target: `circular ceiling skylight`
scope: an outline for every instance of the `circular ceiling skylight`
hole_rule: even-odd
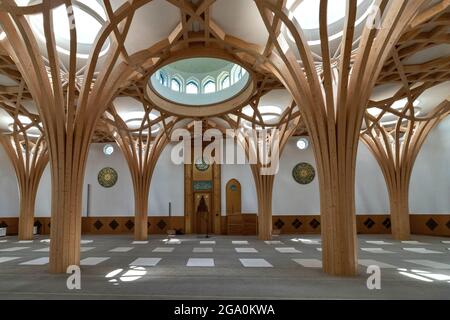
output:
[[[289,11],[290,19],[294,18],[298,22],[306,37],[308,44],[312,46],[321,44],[320,37],[320,1],[316,0],[288,0],[286,6]],[[328,1],[327,18],[329,41],[340,39],[343,35],[343,31],[345,27],[346,15],[346,1],[333,0],[335,1]],[[374,0],[357,0],[357,12],[356,16],[355,27],[360,27],[370,14]],[[288,30],[286,30],[289,38],[292,42],[294,39]],[[361,30],[356,30],[357,34]]]
[[[249,72],[241,66],[232,62],[223,59],[204,57],[206,58],[191,58],[179,60],[169,64],[159,69],[150,77],[149,84],[150,88],[157,94],[164,99],[171,102],[185,106],[205,106],[212,105],[226,101],[241,93],[248,85],[250,78]]]
[[[145,112],[130,112],[125,115],[122,118],[130,131],[135,134],[138,134],[142,132],[143,136],[148,134],[148,128],[141,131],[141,127],[148,127],[148,121],[152,121],[159,117],[151,112],[148,116],[148,120],[145,116]],[[151,126],[151,134],[157,133],[161,128],[160,124],[158,123]]]
[[[320,0],[305,0],[301,1],[298,1],[292,5],[291,10],[292,13],[299,23],[302,29],[318,29],[320,25],[319,20],[320,4]],[[337,22],[342,19],[346,17],[346,5],[345,1],[338,1],[334,0],[328,2],[327,18],[327,22],[329,25]],[[357,0],[357,6],[358,6],[365,0]]]
[[[103,25],[107,19],[105,11],[102,5],[96,0],[72,0],[72,6],[67,8],[63,5],[56,7],[53,11],[53,26],[58,52],[68,55],[70,52],[70,31],[73,26],[73,22],[76,27],[77,43],[77,58],[87,59],[97,36]],[[41,41],[46,42],[44,31],[42,14],[29,15],[30,24],[37,36]],[[104,55],[109,50],[110,43],[108,39],[100,51],[100,56]],[[28,6],[40,1],[30,0]],[[68,16],[74,17],[70,20]]]
[[[256,114],[255,113],[253,108],[249,106],[248,106],[243,109],[243,113],[249,117],[253,117],[256,121],[261,122],[261,121],[268,125],[277,123],[279,120],[282,113],[282,109],[281,108],[277,106],[268,105],[258,106],[258,112],[260,116],[260,117]],[[251,122],[250,125],[251,127]]]

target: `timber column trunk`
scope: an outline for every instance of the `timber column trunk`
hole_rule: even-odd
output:
[[[409,205],[409,194],[407,189],[398,187],[396,190],[389,190],[390,203],[391,225],[391,230],[393,238],[397,240],[410,240],[410,228]]]
[[[19,221],[18,240],[32,240],[33,238],[34,217],[35,201],[36,195],[36,191],[21,188],[20,193],[20,208]]]
[[[57,273],[65,273],[68,266],[75,265],[79,266],[80,262],[81,219],[82,181],[79,177],[72,177],[64,174],[65,172],[61,170],[56,177],[61,179],[55,179],[55,172],[51,172],[53,176],[52,183],[52,200],[51,231],[50,253],[49,260],[50,272]],[[52,171],[58,170],[56,168],[52,168]]]
[[[135,214],[134,233],[134,237],[136,241],[144,241],[148,240],[148,194],[149,190],[148,189],[145,191],[140,189],[135,195]]]
[[[321,213],[322,253],[323,271],[332,275],[343,276],[353,276],[357,274],[357,249],[356,224],[354,198],[355,190],[354,175],[351,164],[346,163],[341,166],[331,163],[327,175],[321,174],[320,189]]]
[[[268,175],[259,175],[256,182],[257,187],[258,203],[258,239],[267,241],[272,239],[272,196],[274,176]]]

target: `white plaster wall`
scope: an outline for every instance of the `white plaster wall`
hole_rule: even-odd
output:
[[[412,174],[410,188],[410,212],[421,214],[425,213],[438,214],[450,214],[450,121],[450,117],[447,117],[431,132],[427,140],[425,141],[416,161]]]
[[[297,183],[292,176],[292,171],[296,164],[303,162],[309,163],[316,168],[312,146],[310,146],[305,150],[299,150],[296,145],[298,138],[291,138],[288,142],[283,151],[280,161],[280,167],[278,173],[275,178],[273,194],[273,200],[272,209],[274,214],[286,215],[305,214],[316,214],[320,212],[319,187],[317,173],[315,178],[309,185],[302,185]]]
[[[17,181],[15,173],[12,165],[8,158],[3,146],[0,145],[0,216],[7,217],[17,216],[19,204],[19,197],[18,192]]]
[[[85,187],[83,205],[83,215],[86,215],[86,194],[87,184],[91,184],[91,199],[90,216],[115,216],[134,215],[134,195],[131,177],[126,161],[117,146],[115,146],[115,152],[110,156],[104,155],[103,150],[104,144],[93,144],[90,150],[84,183]],[[148,208],[150,216],[168,215],[169,211],[169,202],[172,202],[172,214],[175,216],[184,216],[184,168],[180,165],[174,165],[170,160],[171,144],[162,153],[155,168],[150,188],[149,204]],[[106,166],[113,167],[118,173],[118,182],[111,188],[104,188],[97,183],[97,176],[99,171]]]

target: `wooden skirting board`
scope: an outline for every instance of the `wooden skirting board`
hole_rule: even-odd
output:
[[[82,234],[132,234],[134,231],[134,217],[130,216],[122,216],[118,217],[82,217]],[[277,215],[272,217],[273,225],[273,229],[279,229],[281,234],[320,234],[321,230],[320,219],[320,215]],[[411,234],[439,236],[450,236],[450,214],[415,214],[410,216]],[[390,217],[386,214],[380,215],[357,215],[357,230],[358,234],[391,234],[391,228]],[[184,216],[169,217],[165,216],[158,216],[154,217],[149,217],[148,234],[166,234],[168,229],[174,229],[184,231]],[[256,235],[257,231],[257,214],[242,214],[242,235]],[[18,217],[6,217],[0,219],[0,225],[6,225],[8,235],[16,235],[18,232]],[[35,226],[38,226],[39,234],[50,234],[50,218],[46,217],[35,218]],[[227,217],[222,215],[221,228],[222,234],[227,234]]]

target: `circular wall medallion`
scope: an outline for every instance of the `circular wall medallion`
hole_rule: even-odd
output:
[[[205,159],[197,159],[195,162],[195,166],[197,170],[201,171],[205,171],[209,169],[210,165],[203,160]]]
[[[313,166],[308,163],[298,163],[293,169],[292,174],[294,179],[297,183],[305,185],[310,183],[314,180],[315,176],[315,170]]]
[[[98,175],[98,181],[100,185],[106,188],[109,188],[115,185],[118,179],[118,175],[116,171],[112,168],[108,167],[104,167],[106,168],[101,169]]]

